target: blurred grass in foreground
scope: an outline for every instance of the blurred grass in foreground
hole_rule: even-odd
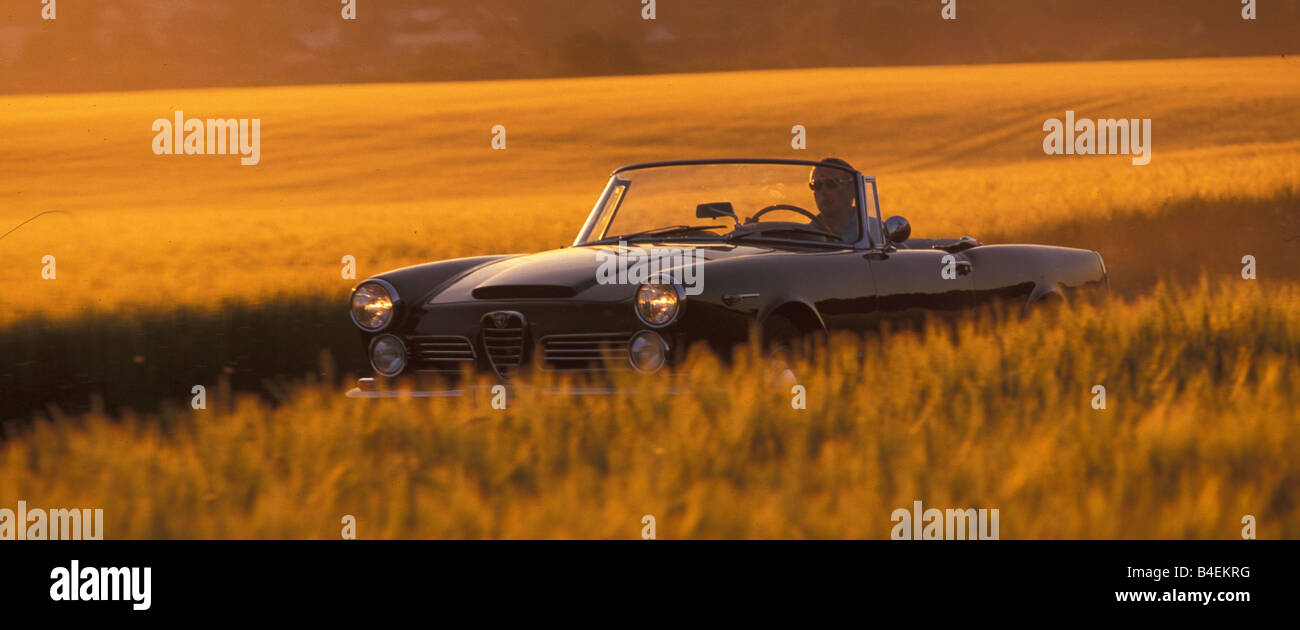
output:
[[[323,294],[281,293],[259,303],[226,298],[207,307],[181,306],[171,309],[126,309],[116,312],[88,311],[75,318],[31,317],[0,328],[0,423],[0,440],[11,428],[9,422],[22,423],[51,407],[72,415],[89,411],[96,405],[112,414],[123,407],[146,412],[168,405],[187,404],[193,385],[202,384],[211,390],[223,376],[236,391],[261,393],[271,400],[288,381],[298,381],[328,366],[320,357],[327,355],[341,376],[370,373],[357,329],[346,313],[347,290]]]
[[[928,508],[999,508],[1001,538],[1239,538],[1243,514],[1257,517],[1260,538],[1300,537],[1300,316],[1300,289],[1238,280],[1219,287],[1204,281],[1188,289],[1166,288],[1132,303],[1082,306],[1021,321],[987,317],[960,325],[956,335],[943,326],[867,340],[838,339],[834,351],[795,366],[809,397],[807,410],[792,410],[790,391],[765,384],[763,362],[743,355],[728,369],[703,353],[692,356],[694,394],[670,396],[658,382],[641,395],[613,397],[544,396],[521,390],[504,412],[474,399],[370,401],[346,400],[332,387],[304,386],[275,408],[252,396],[231,400],[210,389],[209,409],[112,420],[97,414],[38,423],[0,446],[0,506],[104,507],[106,538],[336,538],[343,514],[355,515],[362,538],[637,538],[644,513],[656,516],[659,538],[888,538],[891,511],[921,499]],[[1107,410],[1091,409],[1091,387],[1107,387]]]

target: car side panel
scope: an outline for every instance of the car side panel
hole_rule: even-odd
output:
[[[1077,288],[1105,284],[1105,273],[1099,256],[1094,251],[1062,247],[1031,245],[985,245],[965,251],[972,263],[975,288],[975,302],[1011,301],[1018,304],[1025,304],[1046,292],[1059,291],[1067,294]]]

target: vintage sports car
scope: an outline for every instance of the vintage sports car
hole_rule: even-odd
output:
[[[911,239],[909,222],[900,216],[881,221],[876,180],[831,157],[820,162],[776,159],[695,160],[637,164],[616,169],[571,246],[533,254],[470,257],[418,265],[386,272],[360,282],[351,295],[350,312],[376,376],[362,379],[349,396],[381,396],[394,391],[435,393],[436,384],[471,371],[506,381],[520,368],[588,372],[627,369],[649,374],[671,372],[686,348],[701,340],[725,358],[730,347],[748,340],[755,325],[765,343],[840,330],[870,330],[886,320],[911,319],[925,313],[952,313],[996,299],[1029,306],[1083,289],[1107,287],[1106,267],[1096,251],[1026,244],[984,245],[971,238]]]

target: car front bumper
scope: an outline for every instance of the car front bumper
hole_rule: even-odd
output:
[[[511,394],[527,391],[550,395],[580,396],[623,395],[643,393],[658,389],[649,385],[641,386],[574,385],[563,387],[550,387],[532,386],[514,382],[465,386],[433,387],[414,387],[404,384],[389,387],[381,384],[373,378],[360,378],[355,386],[346,392],[346,397],[360,399],[411,398],[452,398],[496,395],[496,387],[502,387]],[[693,391],[685,382],[684,375],[664,373],[659,377],[670,379],[667,392],[674,395],[685,394]]]

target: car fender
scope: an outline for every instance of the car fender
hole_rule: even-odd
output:
[[[1045,299],[1058,298],[1064,302],[1068,302],[1066,294],[1056,285],[1052,283],[1039,283],[1031,293],[1026,304],[1026,308]]]
[[[799,325],[807,331],[825,333],[828,329],[820,313],[813,303],[805,298],[791,295],[780,295],[767,303],[760,311],[758,321],[765,322],[774,314],[796,311],[800,313],[791,317]]]
[[[462,276],[476,269],[519,254],[459,258],[415,265],[387,271],[368,278],[357,284],[357,287],[366,282],[378,280],[391,286],[396,292],[393,319],[383,330],[394,330],[401,326],[412,311],[418,310],[418,306]],[[363,338],[368,338],[371,333],[363,330]]]

